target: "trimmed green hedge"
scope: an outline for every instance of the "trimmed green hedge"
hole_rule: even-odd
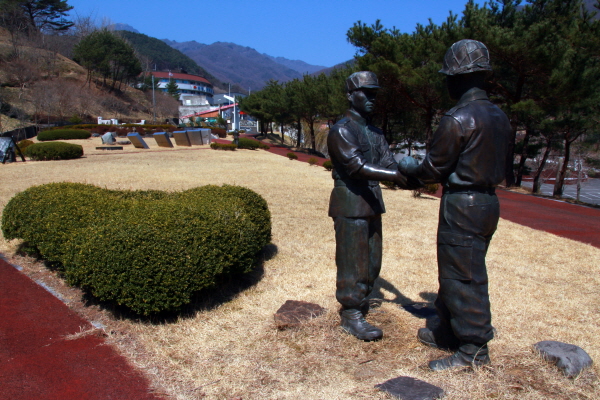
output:
[[[260,143],[258,141],[246,138],[239,138],[238,141],[238,148],[242,149],[246,149],[255,150],[259,147]]]
[[[226,150],[235,151],[238,147],[238,146],[232,143],[223,143],[211,142],[210,147],[212,148],[210,149],[221,150]]]
[[[30,188],[12,198],[4,209],[2,220],[2,231],[7,240],[19,238],[31,245],[46,259],[60,264],[67,282],[82,287],[100,300],[116,302],[139,314],[149,315],[169,310],[176,310],[189,302],[194,292],[215,285],[218,275],[244,273],[253,269],[258,252],[271,240],[270,213],[264,198],[249,189],[235,186],[204,186],[180,192],[144,191],[114,191],[78,183],[53,183]]]
[[[82,129],[60,129],[58,130],[52,130],[40,132],[37,137],[38,141],[69,140],[74,139],[87,139],[91,137],[91,133],[89,131]]]
[[[35,143],[28,146],[23,150],[23,154],[33,160],[39,161],[60,160],[75,159],[83,156],[83,147],[80,145],[61,142],[50,142],[48,143]]]

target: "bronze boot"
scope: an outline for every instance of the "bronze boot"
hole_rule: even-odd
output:
[[[345,331],[361,340],[370,341],[378,340],[382,338],[383,334],[382,330],[368,323],[365,319],[361,310],[355,309],[347,309],[342,311],[341,316],[341,326]]]
[[[419,328],[417,336],[418,340],[423,344],[430,347],[437,348],[443,350],[456,351],[459,347],[459,342],[458,340],[451,331],[444,331],[440,328],[432,330],[428,328]]]
[[[429,368],[434,371],[440,371],[448,369],[471,367],[477,367],[489,364],[490,362],[490,358],[488,352],[487,345],[480,346],[472,345],[462,345],[458,351],[449,357],[431,361],[429,364]]]

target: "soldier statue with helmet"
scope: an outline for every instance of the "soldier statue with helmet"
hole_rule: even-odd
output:
[[[398,171],[398,166],[381,131],[370,124],[370,116],[374,108],[376,92],[379,87],[376,74],[366,71],[353,73],[346,81],[347,95],[350,105],[344,118],[337,122],[330,130],[327,141],[328,149],[333,167],[332,175],[334,184],[330,199],[329,216],[333,218],[336,241],[336,263],[337,267],[336,298],[342,304],[341,325],[344,330],[362,340],[368,341],[380,339],[383,334],[380,329],[368,323],[365,319],[369,307],[367,299],[380,272],[382,257],[382,233],[381,214],[385,212],[379,181],[389,181],[397,183],[402,188],[415,187],[414,181],[408,182],[406,177]]]
[[[486,77],[491,70],[488,50],[482,42],[466,39],[453,44],[446,53],[440,73],[445,74],[450,96],[459,102],[444,115],[434,135],[430,149],[420,165],[410,157],[403,158],[399,168],[405,175],[417,178],[426,183],[440,182],[444,187],[440,206],[437,242],[439,289],[435,305],[441,323],[433,329],[420,328],[417,335],[419,340],[426,345],[456,351],[451,356],[430,362],[429,367],[436,371],[452,368],[484,365],[490,362],[487,344],[493,337],[488,289],[488,279],[485,257],[499,219],[499,204],[494,188],[503,181],[511,127],[506,114],[490,102],[484,89]]]

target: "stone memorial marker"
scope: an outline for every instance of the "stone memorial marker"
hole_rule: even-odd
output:
[[[172,143],[168,134],[169,133],[163,132],[157,132],[153,134],[153,135],[159,147],[166,147],[170,148],[174,147]]]
[[[577,346],[556,341],[542,341],[535,344],[534,347],[545,360],[555,363],[557,367],[563,371],[566,376],[572,378],[576,377],[586,368],[590,367],[593,363],[592,359],[584,350]]]
[[[274,316],[275,321],[278,328],[282,329],[299,326],[303,322],[315,317],[319,316],[325,313],[325,309],[316,304],[302,301],[287,300],[278,310]]]
[[[135,132],[131,133],[127,133],[127,137],[131,142],[134,146],[136,148],[148,149],[149,147],[139,133]]]
[[[105,134],[101,136],[102,144],[114,144],[116,141],[116,132],[106,132]]]
[[[409,377],[403,376],[389,380],[381,384],[376,385],[375,387],[401,400],[428,400],[439,399],[444,396],[444,391],[440,388],[423,381]]]
[[[186,131],[174,131],[173,133],[173,137],[177,146],[184,146],[191,147],[191,144],[188,136]]]
[[[191,145],[201,145],[203,144],[200,130],[199,129],[196,129],[192,130],[187,130],[187,134]]]
[[[201,130],[200,128],[202,142],[204,145],[209,144],[211,143],[211,139],[212,135],[211,134],[211,130],[207,128],[202,128]]]

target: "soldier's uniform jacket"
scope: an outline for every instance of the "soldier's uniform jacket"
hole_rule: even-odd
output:
[[[348,110],[344,118],[337,122],[330,130],[327,141],[329,152],[333,166],[334,189],[331,194],[329,212],[329,217],[365,217],[384,213],[385,209],[380,186],[378,181],[370,181],[361,176],[362,167],[367,163],[390,169],[397,170],[397,165],[381,130],[367,123],[367,121],[354,111]]]
[[[485,92],[480,89],[474,88],[463,95],[455,107],[449,110],[441,120],[440,124],[434,135],[430,151],[413,175],[427,183],[440,182],[449,189],[465,189],[469,187],[488,188],[494,187],[501,183],[504,178],[506,157],[508,144],[508,135],[511,131],[509,120],[502,110],[490,102]]]

